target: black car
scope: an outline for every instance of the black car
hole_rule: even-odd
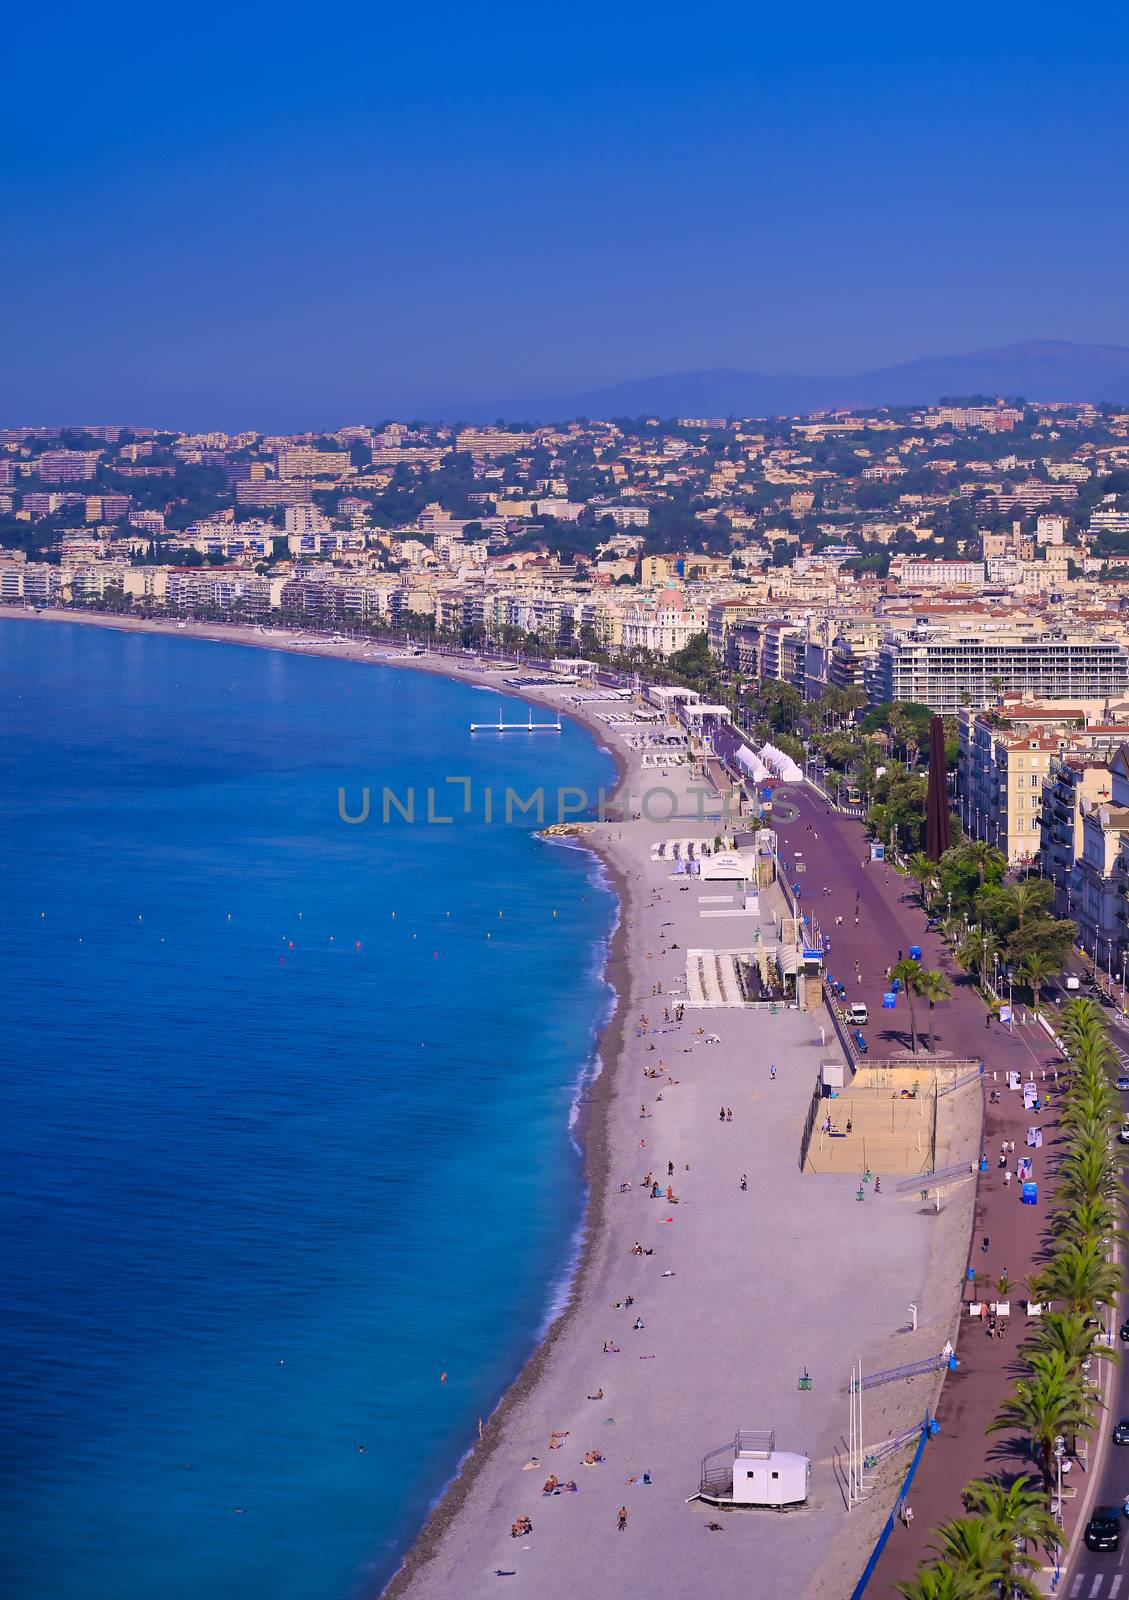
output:
[[[1090,1551],[1114,1551],[1119,1550],[1121,1522],[1119,1507],[1097,1507],[1085,1529],[1084,1538],[1086,1546]]]
[[[1113,1431],[1113,1442],[1118,1445],[1129,1445],[1129,1418],[1123,1416],[1116,1424]]]
[[[1120,1325],[1119,1335],[1121,1342],[1129,1343],[1129,1317]]]

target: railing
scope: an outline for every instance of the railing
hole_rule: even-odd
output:
[[[864,1375],[861,1386],[864,1391],[880,1387],[892,1382],[912,1380],[914,1377],[937,1371],[948,1365],[950,1356],[948,1351],[942,1351],[936,1355],[922,1360]]]
[[[822,1101],[821,1085],[817,1084],[806,1117],[801,1139],[799,1158],[799,1168],[802,1173],[805,1167],[815,1124]]]
[[[927,1415],[921,1426],[920,1437],[913,1457],[902,1484],[899,1495],[887,1518],[861,1576],[852,1593],[851,1600],[861,1600],[892,1531],[898,1506],[903,1504],[915,1476],[929,1433],[929,1419]]]

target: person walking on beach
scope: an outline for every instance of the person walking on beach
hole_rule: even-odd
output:
[[[621,1533],[626,1530],[628,1515],[628,1511],[626,1507],[621,1504],[617,1516],[617,1523],[618,1529]]]
[[[747,1191],[748,1183],[747,1175],[743,1173],[740,1180],[740,1188],[742,1192]]]
[[[770,1080],[775,1081],[776,1077],[776,1067],[773,1063],[770,1067]]]

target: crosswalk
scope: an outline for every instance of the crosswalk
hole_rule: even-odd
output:
[[[1076,1573],[1069,1588],[1069,1600],[1118,1600],[1124,1581],[1124,1574],[1115,1569],[1110,1571],[1089,1572],[1083,1571]],[[1126,1600],[1129,1600],[1129,1590],[1126,1590]]]

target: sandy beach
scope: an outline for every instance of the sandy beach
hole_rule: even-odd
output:
[[[711,841],[723,827],[716,799],[701,818],[689,768],[641,768],[641,753],[570,689],[521,689],[518,693],[582,719],[615,755],[625,795],[656,784],[675,793],[677,812],[670,821],[614,820],[587,827],[582,843],[599,854],[616,886],[622,909],[606,972],[618,996],[582,1121],[588,1201],[583,1254],[567,1307],[505,1397],[385,1592],[393,1600],[484,1594],[497,1588],[546,1600],[643,1589],[681,1600],[707,1593],[847,1597],[889,1508],[909,1455],[896,1455],[849,1514],[844,1489],[848,1375],[857,1360],[867,1373],[935,1355],[953,1334],[971,1221],[969,1186],[938,1215],[896,1196],[895,1178],[857,1202],[861,1168],[844,1156],[837,1170],[800,1171],[800,1135],[821,1062],[840,1058],[825,1010],[690,1009],[675,1023],[674,1004],[687,993],[686,950],[744,947],[756,929],[725,908],[726,885],[681,881],[653,846],[673,839]],[[743,1429],[775,1428],[778,1447],[811,1456],[811,1492],[807,1506],[783,1516],[760,1510],[720,1515],[695,1501],[701,1458]],[[285,632],[45,611],[28,622],[63,620],[405,665],[483,683],[500,679],[470,659],[403,656],[376,641],[321,641],[305,646]],[[864,1404],[864,1441],[870,1447],[913,1427],[935,1396],[939,1379],[930,1376],[873,1391]],[[952,1128],[953,1149],[971,1160],[979,1141],[978,1098]],[[777,889],[761,895],[760,924],[766,933],[785,907]],[[551,1474],[577,1490],[543,1495]],[[525,1515],[533,1532],[511,1538],[514,1519]],[[661,1198],[651,1199],[646,1175],[660,1180]]]

